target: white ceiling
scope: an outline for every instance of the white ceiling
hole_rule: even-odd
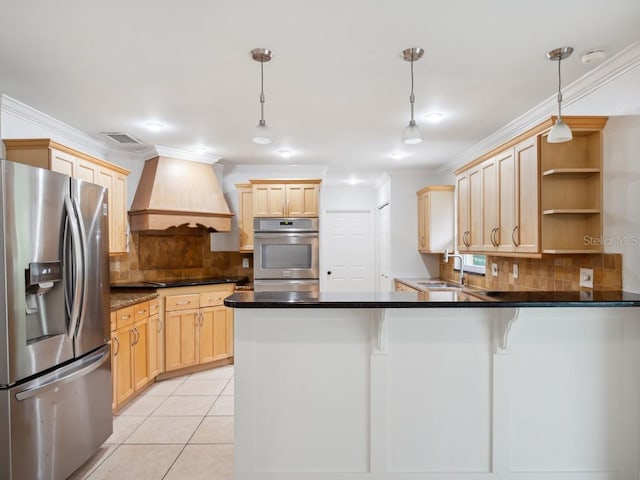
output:
[[[640,21],[640,0],[467,0],[325,1],[297,0],[132,0],[34,0],[28,1],[0,0],[0,91],[97,138],[102,131],[124,131],[150,144],[188,150],[199,143],[205,145],[227,165],[312,164],[328,165],[328,176],[369,178],[384,170],[435,170],[526,111],[555,94],[557,86],[557,64],[546,60],[545,52],[559,46],[574,46],[574,55],[562,63],[563,83],[567,85],[594,68],[580,63],[582,52],[601,47],[611,56],[637,40]],[[399,57],[402,49],[414,46],[425,48],[425,57],[415,64],[416,117],[426,141],[413,146],[400,143],[409,115],[410,65]],[[265,65],[266,120],[274,134],[274,144],[264,146],[251,143],[252,131],[259,118],[260,65],[250,59],[250,49],[267,47],[274,51],[273,60]],[[446,114],[441,124],[428,124],[423,114],[436,110]],[[167,127],[156,134],[143,128],[146,121],[161,121]],[[295,153],[285,161],[276,152],[286,147]],[[389,157],[394,150],[407,154],[399,161]]]

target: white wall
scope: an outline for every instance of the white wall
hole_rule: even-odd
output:
[[[439,255],[433,254],[419,254],[418,249],[418,238],[417,199],[416,192],[428,185],[435,185],[448,176],[437,176],[425,171],[414,171],[410,172],[389,172],[390,179],[391,257],[391,277],[439,277]]]
[[[603,197],[604,212],[603,239],[606,253],[621,253],[623,268],[623,290],[640,293],[640,214],[638,210],[640,202],[640,116],[610,118],[604,132],[604,174]]]

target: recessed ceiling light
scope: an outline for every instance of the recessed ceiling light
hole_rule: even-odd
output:
[[[206,153],[208,150],[209,149],[205,146],[200,145],[192,148],[192,151],[197,154],[201,155]]]
[[[287,158],[291,157],[292,153],[292,151],[287,149],[281,149],[277,151],[283,158]]]
[[[153,132],[156,132],[161,130],[164,128],[164,124],[163,124],[159,122],[147,122],[144,124],[147,129]]]
[[[350,185],[356,185],[362,182],[363,181],[353,176],[346,182]]]
[[[425,119],[430,122],[432,123],[436,123],[440,122],[443,118],[444,114],[440,112],[429,112],[424,115]]]
[[[402,152],[394,152],[389,155],[393,158],[393,159],[398,160],[404,157],[406,155]]]

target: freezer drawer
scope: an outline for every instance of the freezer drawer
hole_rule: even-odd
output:
[[[21,480],[25,479],[64,480],[94,454],[112,432],[110,357],[109,345],[105,345],[95,352],[72,363],[27,383],[8,389],[0,390],[0,480]]]

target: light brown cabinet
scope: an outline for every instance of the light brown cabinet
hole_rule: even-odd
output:
[[[475,167],[458,176],[456,181],[458,213],[457,217],[458,223],[458,250],[462,252],[468,252],[480,250],[482,234],[482,194],[481,171],[479,167]]]
[[[160,318],[159,300],[157,298],[149,301],[149,314],[147,334],[148,338],[148,375],[151,380],[164,371],[163,365],[164,365],[163,359],[164,345],[163,324]]]
[[[602,244],[600,240],[602,233],[602,130],[606,123],[607,118],[596,118],[589,122],[584,119],[580,122],[566,122],[572,127],[574,139],[570,142],[554,144],[547,143],[545,135],[541,141],[541,185],[542,253],[598,253],[602,251]]]
[[[150,374],[149,361],[149,336],[148,332],[149,316],[149,302],[147,301],[112,312],[112,325],[115,320],[115,330],[112,330],[112,360],[113,408],[115,409],[131,398],[137,392],[146,387],[153,378]]]
[[[319,188],[320,180],[314,179],[312,180],[250,180],[252,188],[253,217],[317,217],[319,213]]]
[[[418,292],[420,291],[407,285],[397,280],[395,280],[395,291],[398,292],[405,292],[403,291],[412,292]]]
[[[443,253],[445,249],[453,252],[454,236],[454,193],[455,187],[451,185],[431,185],[417,191],[418,211],[418,250],[422,253]]]
[[[70,176],[101,185],[108,188],[109,233],[109,253],[113,255],[126,253],[128,248],[126,184],[129,171],[118,166],[75,150],[48,139],[8,139],[4,141],[8,159],[14,161],[66,174]]]
[[[223,359],[233,357],[233,310],[223,305],[224,299],[233,292],[233,284],[211,285],[206,291],[168,295],[165,299],[165,370],[170,371]]]
[[[253,212],[253,190],[251,184],[235,184],[238,192],[238,212],[237,216],[239,233],[239,252],[253,252],[254,247]]]
[[[549,144],[546,140],[546,135],[556,118],[548,120],[456,171],[458,207],[458,249],[464,252],[519,256],[539,256],[545,253],[598,253],[601,248],[598,241],[588,242],[589,238],[599,238],[602,232],[601,203],[602,130],[607,121],[607,117],[566,117],[566,121],[574,132],[574,140],[565,143]],[[479,198],[474,193],[478,191],[482,192]]]

